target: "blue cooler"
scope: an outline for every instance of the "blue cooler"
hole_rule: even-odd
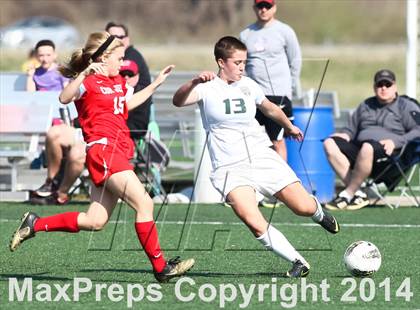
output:
[[[290,139],[286,139],[288,155],[288,163],[295,172],[308,192],[312,193],[323,203],[327,202],[334,198],[335,190],[335,174],[330,165],[326,157],[323,147],[323,140],[334,132],[333,109],[328,106],[316,106],[312,115],[303,144],[301,143]],[[305,131],[312,108],[306,107],[293,107],[294,120],[294,124],[303,131]],[[298,150],[302,146],[300,154]]]

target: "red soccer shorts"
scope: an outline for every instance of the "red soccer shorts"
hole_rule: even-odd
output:
[[[128,170],[133,170],[133,166],[130,162],[131,157],[130,157],[122,150],[116,147],[102,144],[95,144],[87,150],[86,163],[91,179],[96,186],[102,186],[105,180],[115,173]]]

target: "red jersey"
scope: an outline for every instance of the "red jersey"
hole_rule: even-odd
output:
[[[133,143],[130,137],[126,121],[128,117],[128,111],[126,101],[127,88],[125,79],[119,75],[112,77],[96,74],[87,76],[81,86],[82,91],[79,99],[75,100],[75,104],[77,109],[80,123],[86,144],[103,138],[107,138],[107,144],[127,151],[130,156],[132,156],[133,150]]]

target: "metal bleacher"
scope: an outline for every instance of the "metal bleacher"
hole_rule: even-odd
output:
[[[175,72],[169,76],[165,82],[160,87],[153,96],[153,101],[155,105],[156,116],[156,120],[161,129],[161,134],[163,134],[163,139],[169,139],[176,130],[184,131],[182,130],[191,129],[194,125],[194,114],[195,106],[189,106],[181,108],[178,108],[172,105],[172,99],[173,95],[179,87],[194,76],[198,74],[198,72],[188,71],[182,72]],[[347,109],[341,110],[339,104],[338,95],[336,91],[320,91],[316,105],[330,106],[333,108],[335,127],[336,129],[344,127],[351,112],[351,111]],[[299,105],[303,105],[303,99],[298,99],[297,101],[293,101],[293,104]],[[156,76],[158,72],[154,72],[151,76]]]
[[[161,135],[164,140],[170,139],[176,131],[184,131],[190,129],[194,126],[194,114],[195,106],[190,106],[179,108],[172,105],[172,96],[179,87],[198,73],[194,71],[176,71],[170,75],[167,79],[157,90],[153,96],[153,101],[155,105],[155,115],[156,121],[160,127]],[[26,80],[26,75],[21,73],[11,72],[2,72],[0,75],[0,104],[7,102],[24,102],[29,93],[24,92]],[[348,111],[340,111],[337,93],[333,91],[321,91],[316,104],[333,106],[335,119],[338,128],[343,127],[349,114]],[[72,116],[77,115],[73,105],[70,105]],[[54,113],[54,117],[58,116],[58,109],[54,109]],[[158,72],[152,72],[152,77],[156,76]],[[35,92],[30,96],[39,96]],[[45,93],[40,95],[44,97]],[[57,99],[57,107],[59,106]]]
[[[172,97],[178,88],[198,73],[190,71],[186,72],[180,72],[176,72],[170,75],[166,80],[158,89],[153,96],[153,102],[155,106],[156,121],[159,125],[162,139],[167,140],[171,138],[176,131],[185,131],[192,128],[194,124],[194,114],[195,106],[189,106],[181,108],[175,107],[172,103]],[[156,76],[158,72],[153,72],[152,77]]]
[[[193,144],[194,138],[195,116],[195,111],[197,107],[193,105],[181,108],[175,107],[172,103],[172,98],[174,94],[179,87],[198,73],[193,71],[174,71],[157,90],[153,96],[155,119],[160,129],[160,137],[166,143],[173,140],[179,141],[182,146],[181,156],[192,159],[194,155]],[[39,113],[43,113],[48,110],[49,112],[48,119],[55,117],[59,117],[59,109],[58,94],[55,92],[38,92],[32,93],[24,91],[26,82],[26,75],[22,73],[10,72],[0,72],[0,105],[2,108],[2,123],[5,124],[6,119],[8,123],[15,118],[10,113],[12,106],[26,107],[24,115],[29,116],[40,117]],[[316,104],[329,105],[334,106],[336,128],[343,127],[349,114],[348,111],[339,110],[337,94],[335,92],[325,91],[320,93]],[[27,163],[23,158],[31,159],[34,153],[33,145],[28,145],[28,152],[22,151],[22,156],[9,156],[8,150],[2,147],[0,143],[0,149],[3,160],[0,166],[2,166],[8,158],[8,166],[11,168],[14,175],[12,185],[8,188],[19,189],[23,186],[18,181],[16,184],[16,162]],[[6,131],[8,126],[2,126],[0,134],[0,142],[10,143],[10,133]],[[26,128],[22,127],[20,134],[21,137],[25,136],[33,137],[32,132],[26,127],[31,126],[31,122],[24,123]],[[42,133],[39,129],[35,129],[34,134],[39,135],[41,145],[47,129]],[[77,114],[74,104],[69,104],[72,117],[77,116]],[[18,128],[13,127],[13,139],[19,136]],[[36,108],[44,104],[48,105],[49,109]],[[156,76],[158,72],[152,72],[152,77]],[[25,138],[24,141],[33,141],[33,140]],[[29,188],[25,184],[24,188]],[[11,121],[15,124],[19,123]],[[1,185],[0,189],[4,189]]]
[[[59,108],[62,106],[58,100],[59,92],[54,91],[46,92],[26,92],[26,74],[19,72],[0,72],[0,191],[0,200],[4,200],[25,199],[26,195],[20,195],[25,193],[20,191],[23,189],[33,189],[33,187],[38,185],[37,174],[32,172],[28,178],[26,172],[24,177],[21,172],[28,169],[31,161],[38,156],[44,145],[46,133],[51,124],[53,118],[59,118]],[[70,107],[72,117],[78,116],[74,105]]]
[[[6,92],[15,91],[25,91],[26,89],[26,78],[27,78],[26,74],[15,72],[1,72],[0,75],[0,89],[2,93]]]

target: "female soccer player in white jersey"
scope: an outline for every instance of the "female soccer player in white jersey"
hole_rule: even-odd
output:
[[[200,109],[203,125],[208,135],[207,144],[213,167],[211,178],[212,184],[225,198],[236,214],[249,228],[255,236],[265,247],[293,264],[291,269],[285,274],[290,277],[305,277],[309,272],[310,265],[294,248],[280,231],[268,223],[259,210],[256,199],[256,192],[269,196],[274,196],[288,206],[296,215],[311,216],[313,220],[331,233],[339,232],[339,225],[333,216],[323,211],[316,198],[308,194],[295,174],[287,164],[270,146],[272,145],[262,128],[255,119],[256,108],[285,128],[286,135],[298,140],[304,139],[301,130],[291,123],[281,109],[266,98],[257,83],[243,75],[247,56],[246,46],[236,38],[228,36],[220,39],[216,44],[214,50],[215,59],[219,68],[218,73],[204,71],[178,89],[173,98],[174,105],[180,107],[197,103]]]

